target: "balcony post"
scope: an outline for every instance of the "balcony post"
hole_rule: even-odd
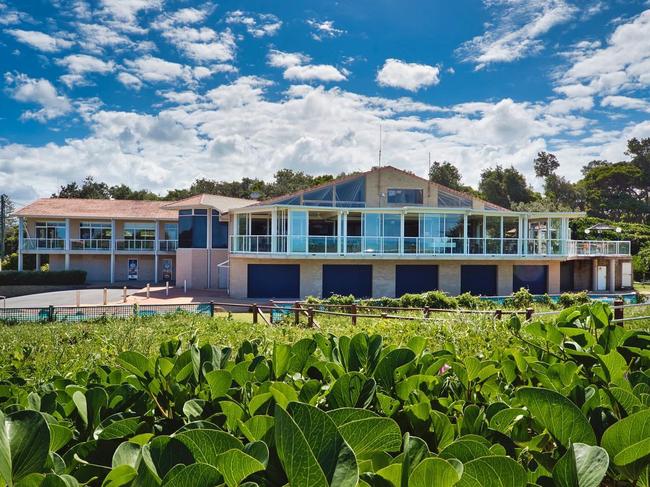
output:
[[[598,291],[598,258],[594,258],[593,260],[592,258],[592,290],[594,291]]]
[[[348,211],[344,211],[343,214],[342,232],[343,236],[343,247],[342,252],[345,256],[347,253],[347,225]]]
[[[277,209],[275,206],[271,211],[271,252],[276,254],[277,250]]]
[[[112,285],[115,281],[115,253],[116,247],[115,249],[116,233],[116,223],[113,218],[111,221],[111,235],[110,248],[111,252],[110,257],[110,281]]]
[[[463,252],[466,255],[470,254],[469,253],[469,249],[468,228],[468,216],[466,212],[463,217],[463,247],[464,245]]]
[[[160,234],[160,228],[159,230],[160,223],[157,219],[155,222],[155,233],[154,237],[155,241],[154,254],[154,283],[158,284],[158,272],[159,258]]]
[[[18,236],[19,240],[18,251],[18,271],[23,271],[23,261],[24,239],[24,221],[23,217],[18,217]]]
[[[70,230],[70,219],[66,217],[65,222],[65,230],[64,251],[69,252],[71,247]]]
[[[399,254],[402,255],[404,254],[404,249],[405,217],[405,211],[403,210],[400,215],[400,229],[399,250]]]
[[[608,288],[610,293],[614,293],[615,291],[616,277],[616,259],[613,258],[609,260],[608,279]]]
[[[522,226],[522,230],[521,234],[523,238],[522,256],[523,255],[527,255],[528,251],[528,216],[527,214],[523,216]]]
[[[213,210],[208,208],[207,213],[206,231],[207,235],[206,241],[207,271],[207,277],[206,289],[211,289],[212,271],[212,257],[211,253],[212,247],[212,226]]]

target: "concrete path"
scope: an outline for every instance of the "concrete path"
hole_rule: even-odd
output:
[[[57,306],[76,306],[76,290],[61,291],[34,294],[10,298],[6,299],[6,307],[45,307],[50,305]],[[101,305],[103,302],[103,289],[80,289],[80,305]],[[119,289],[108,289],[108,303],[122,302],[123,290]],[[127,294],[132,294],[139,291],[136,289],[127,290]],[[5,304],[0,299],[0,308]]]

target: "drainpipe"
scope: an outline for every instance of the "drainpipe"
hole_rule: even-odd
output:
[[[18,271],[23,271],[23,263],[24,229],[24,221],[23,217],[19,217],[18,220],[19,227],[18,232],[19,241],[18,252]]]

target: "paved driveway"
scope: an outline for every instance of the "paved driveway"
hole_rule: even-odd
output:
[[[42,307],[51,305],[56,306],[72,306],[76,305],[76,290],[60,291],[28,295],[10,298],[6,299],[6,307]],[[80,292],[80,305],[99,305],[103,304],[103,289],[82,289]],[[108,289],[108,303],[114,303],[122,300],[123,293],[123,289]],[[139,291],[136,289],[129,289],[126,294],[132,294]],[[0,301],[0,308],[4,304]]]

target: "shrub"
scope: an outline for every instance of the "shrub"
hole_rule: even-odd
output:
[[[466,292],[456,297],[457,304],[458,308],[465,309],[481,309],[492,308],[494,304],[493,302],[485,299],[483,299],[468,292]]]
[[[517,309],[521,309],[529,307],[533,304],[534,300],[533,296],[528,289],[522,287],[517,291],[515,292],[509,297],[504,300],[504,306]]]
[[[386,307],[390,308],[395,307],[401,307],[401,303],[400,299],[387,297],[380,297],[382,298],[367,299],[362,301],[362,305],[377,307]]]
[[[69,271],[53,271],[49,272],[29,271],[4,271],[0,272],[0,285],[8,286],[25,285],[77,285],[84,284],[86,280],[87,271],[75,270]]]
[[[591,301],[590,297],[586,291],[581,291],[583,292],[571,293],[567,292],[560,295],[558,303],[562,308],[567,308],[578,305],[588,303]]]
[[[556,305],[552,298],[547,294],[549,293],[545,293],[545,294],[537,296],[534,297],[534,302],[536,303],[545,305],[553,309],[557,306]]]
[[[458,303],[456,299],[447,295],[447,294],[441,291],[430,291],[423,294],[426,307],[437,309],[454,309],[458,307]]]
[[[405,307],[422,308],[426,306],[424,296],[423,294],[417,294],[410,293],[402,295],[400,299],[400,306]]]

